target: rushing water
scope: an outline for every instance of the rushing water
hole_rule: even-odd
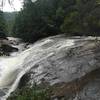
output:
[[[49,56],[53,55],[53,49],[58,50],[65,47],[65,46],[69,46],[68,47],[73,45],[74,44],[74,40],[72,39],[68,40],[66,39],[62,39],[59,41],[58,42],[59,38],[54,40],[54,39],[49,38],[51,39],[46,39],[36,43],[30,47],[30,48],[15,56],[10,57],[6,58],[7,57],[1,57],[0,60],[0,100],[6,100],[6,99],[10,94],[11,92],[15,90],[18,85],[19,82],[22,76],[31,68],[38,62],[42,60],[47,58]]]

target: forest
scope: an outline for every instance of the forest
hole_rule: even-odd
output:
[[[7,18],[4,19],[3,15],[5,15],[1,10],[0,15],[0,29],[1,33],[6,33],[6,35],[11,36],[22,38],[24,41],[29,42],[33,42],[41,38],[58,34],[66,34],[66,36],[70,36],[75,35],[75,36],[79,35],[86,36],[86,35],[93,36],[99,36],[100,28],[100,1],[98,0],[38,0],[35,2],[30,1],[32,0],[24,0],[24,4],[22,9],[20,10],[22,11],[16,12],[15,16],[16,15],[14,20],[7,22]],[[11,26],[9,30],[9,25]]]

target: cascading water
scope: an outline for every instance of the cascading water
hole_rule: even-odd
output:
[[[2,96],[5,95],[9,95],[9,94],[12,89],[13,87],[13,89],[17,87],[14,87],[13,85],[14,83],[17,79],[18,78],[17,75],[23,70],[22,66],[23,67],[22,65],[24,61],[24,60],[29,54],[29,52],[25,52],[25,54],[23,54],[23,53],[17,56],[17,57],[3,58],[0,59],[0,91],[3,92],[3,95],[1,93],[0,97],[1,96],[1,98],[0,100],[4,100],[4,98],[7,98],[5,97],[3,98]],[[16,86],[17,86],[17,82],[16,81]]]
[[[74,40],[72,39],[66,40],[68,39],[63,39],[60,41],[59,42],[56,38],[54,42],[54,40],[50,38],[49,40],[49,38],[44,40],[43,40],[34,44],[33,46],[19,54],[14,57],[7,57],[9,58],[4,57],[0,57],[0,100],[6,100],[7,98],[10,94],[10,93],[14,91],[18,85],[19,82],[22,76],[36,64],[40,61],[41,61],[54,54],[53,50],[54,51],[55,50],[56,51],[60,51],[58,50],[65,47],[63,46],[69,46],[67,47],[74,45]]]

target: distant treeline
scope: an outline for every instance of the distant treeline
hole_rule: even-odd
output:
[[[4,18],[3,12],[1,10],[0,12],[0,38],[5,38],[6,36],[5,32],[6,33],[7,33],[7,29],[6,22]]]
[[[4,17],[5,21],[6,21],[7,33],[5,33],[9,36],[11,36],[13,26],[15,21],[15,17],[16,17],[18,12],[5,12],[3,13]]]
[[[53,35],[60,34],[64,33],[69,36],[74,35],[99,35],[100,33],[100,0],[38,0],[35,2],[34,3],[30,0],[24,0],[24,3],[23,8],[19,13],[16,18],[14,24],[12,31],[12,35],[18,37],[22,38],[25,41],[33,42],[40,38]]]

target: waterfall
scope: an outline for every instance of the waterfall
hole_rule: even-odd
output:
[[[0,57],[0,100],[6,100],[6,99],[10,94],[12,92],[16,89],[20,80],[23,75],[27,72],[36,64],[44,59],[45,59],[50,56],[54,54],[53,52],[54,50],[58,50],[59,52],[59,49],[66,47],[64,46],[69,46],[67,47],[74,45],[74,40],[72,39],[64,39],[64,42],[63,39],[58,43],[58,40],[54,41],[53,39],[45,39],[41,41],[36,43],[33,45],[28,49],[15,56],[5,57]]]

